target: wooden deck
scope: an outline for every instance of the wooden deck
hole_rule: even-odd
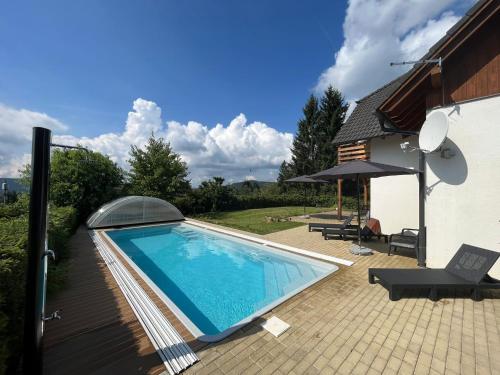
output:
[[[47,322],[45,337],[44,373],[49,374],[87,374],[91,373],[114,374],[159,374],[164,372],[165,368],[150,341],[124,297],[106,265],[96,250],[85,228],[81,227],[71,241],[72,256],[68,286],[64,291],[48,301],[47,312],[62,308],[63,320]],[[149,287],[141,279],[140,284],[192,348],[196,350],[205,345],[195,339]],[[140,280],[135,273],[122,259],[123,263],[136,279]]]

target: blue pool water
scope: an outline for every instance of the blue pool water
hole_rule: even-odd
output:
[[[204,335],[217,335],[284,297],[297,292],[313,282],[336,270],[336,266],[304,257],[273,249],[247,241],[182,223],[107,231],[108,235],[121,249]]]

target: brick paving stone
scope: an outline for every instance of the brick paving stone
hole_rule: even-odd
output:
[[[378,357],[372,362],[371,367],[377,371],[381,372],[385,369],[387,362],[387,360]]]
[[[368,284],[367,271],[369,267],[416,267],[416,260],[399,254],[388,257],[386,253],[377,251],[386,249],[386,244],[375,242],[365,243],[375,249],[374,255],[365,257],[350,254],[351,241],[331,240],[325,241],[317,231],[309,233],[306,226],[296,228],[258,237],[323,254],[355,261],[352,267],[340,266],[338,271],[281,304],[263,317],[277,316],[291,325],[290,329],[278,338],[261,329],[258,322],[252,323],[220,342],[207,345],[196,351],[201,360],[185,372],[189,374],[216,374],[220,373],[249,374],[253,373],[272,374],[401,374],[500,374],[500,291],[488,292],[484,301],[472,302],[469,296],[451,293],[435,303],[424,297],[416,297],[391,302],[383,286]]]

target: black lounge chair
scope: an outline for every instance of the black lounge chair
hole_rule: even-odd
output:
[[[346,225],[346,226],[339,228],[326,228],[322,230],[322,234],[325,240],[327,240],[333,237],[335,237],[346,240],[348,236],[349,237],[358,237],[358,226],[356,225]]]
[[[324,223],[309,223],[308,230],[309,228],[309,232],[314,231],[322,231],[325,229],[333,229],[344,228],[350,225],[350,224],[354,217],[354,214],[351,214],[350,216],[345,219],[343,223],[332,224]]]
[[[325,240],[327,240],[333,237],[337,237],[340,239],[346,240],[350,238],[358,238],[358,225],[348,225],[341,228],[327,228],[323,229],[322,234]],[[387,236],[381,234],[377,234],[373,233],[369,227],[366,225],[361,231],[361,238],[366,241],[370,239],[374,236],[379,238],[383,237],[387,243]]]
[[[438,289],[472,290],[472,300],[481,300],[480,289],[500,289],[500,281],[493,278],[487,274],[500,256],[500,253],[465,244],[463,244],[455,255],[450,261],[445,269],[391,269],[369,268],[369,284],[375,284],[375,277],[389,292],[389,297],[392,301],[400,299],[400,294],[403,289],[409,290],[426,289],[430,290],[429,298],[434,301],[438,301]]]

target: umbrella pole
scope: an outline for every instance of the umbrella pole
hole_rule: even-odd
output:
[[[358,243],[360,250],[361,248],[361,220],[360,211],[361,213],[360,206],[360,192],[359,173],[357,176],[357,200],[358,220]]]
[[[306,214],[306,209],[307,193],[307,188],[305,183],[304,186],[304,217]]]

